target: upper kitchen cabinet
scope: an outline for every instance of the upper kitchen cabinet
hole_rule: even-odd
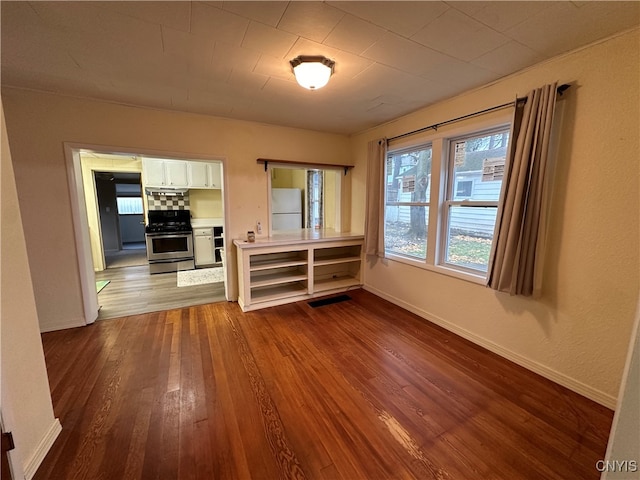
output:
[[[161,187],[184,188],[188,188],[188,173],[187,162],[183,161],[148,158],[143,158],[143,182],[146,187]]]
[[[189,187],[192,188],[215,189],[221,189],[221,177],[220,164],[216,162],[214,163],[189,161],[188,164],[188,173]]]

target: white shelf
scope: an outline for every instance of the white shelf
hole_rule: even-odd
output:
[[[300,259],[296,260],[283,261],[282,259],[275,259],[273,260],[265,260],[258,262],[252,262],[250,266],[250,271],[258,271],[267,270],[275,268],[279,268],[300,266],[308,264],[307,260]]]
[[[250,284],[251,288],[268,286],[273,285],[283,284],[295,282],[305,281],[309,278],[306,273],[299,273],[295,274],[287,273],[276,272],[269,274],[261,275],[254,280],[252,279]]]
[[[361,256],[352,256],[346,257],[339,255],[334,256],[325,256],[318,259],[314,260],[314,266],[320,266],[327,265],[344,263],[357,262],[361,261]]]

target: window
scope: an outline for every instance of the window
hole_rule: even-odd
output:
[[[116,200],[117,202],[118,214],[122,215],[141,214],[143,213],[143,203],[141,197],[117,197]]]
[[[429,220],[430,181],[432,157],[432,149],[429,144],[418,149],[400,151],[389,154],[386,163],[385,226],[385,251],[422,259],[426,259],[426,251]]]
[[[502,129],[497,132],[491,132],[464,138],[450,139],[450,149],[447,161],[448,175],[447,195],[444,204],[443,219],[445,235],[442,263],[472,271],[478,271],[486,274],[487,271],[506,159],[509,129]]]
[[[119,174],[122,175],[132,175],[136,177],[130,180],[135,182],[133,183],[122,183],[120,182],[115,184],[118,214],[123,215],[138,215],[143,214],[143,206],[142,191],[140,181],[140,174]]]
[[[324,227],[323,200],[323,171],[319,170],[307,170],[307,191],[308,217],[307,222],[308,228],[312,228],[319,229]]]
[[[473,180],[464,180],[464,177],[456,179],[455,199],[468,198],[472,197]]]
[[[509,137],[509,126],[501,126],[494,129],[447,137],[436,132],[429,142],[418,146],[388,151],[385,172],[386,177],[384,224],[385,253],[391,258],[448,272],[471,275],[477,278],[486,276],[506,160]],[[432,182],[432,163],[436,180]],[[439,154],[432,160],[434,149]]]

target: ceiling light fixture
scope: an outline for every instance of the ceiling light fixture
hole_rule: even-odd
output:
[[[335,62],[323,56],[307,56],[301,55],[290,61],[294,74],[299,85],[310,90],[316,90],[326,85],[332,75]]]

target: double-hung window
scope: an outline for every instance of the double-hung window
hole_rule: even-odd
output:
[[[486,278],[506,162],[510,128],[508,124],[489,129],[475,130],[467,129],[460,135],[447,136],[437,133],[419,145],[388,151],[385,172],[385,201],[384,224],[385,253],[388,257],[445,272],[477,278]]]
[[[385,226],[385,251],[419,259],[426,259],[426,254],[429,220],[431,166],[432,162],[432,150],[431,145],[425,145],[418,148],[398,151],[389,154],[386,161]]]

